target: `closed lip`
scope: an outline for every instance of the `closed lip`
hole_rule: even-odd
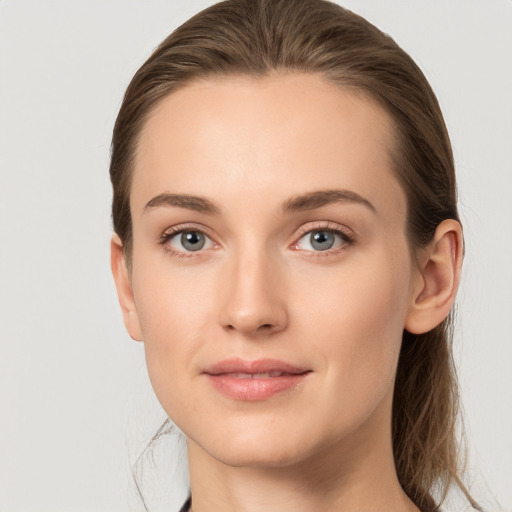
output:
[[[238,373],[241,379],[244,375],[256,375],[267,374],[271,377],[283,375],[298,375],[310,372],[310,369],[294,365],[280,360],[268,358],[250,361],[239,358],[231,358],[219,362],[205,368],[204,373],[214,376],[217,375],[230,374],[234,376]]]
[[[249,402],[266,400],[287,390],[298,389],[300,384],[305,380],[312,370],[279,360],[273,359],[262,359],[251,361],[235,358],[221,361],[206,368],[204,374],[215,389],[232,400]]]

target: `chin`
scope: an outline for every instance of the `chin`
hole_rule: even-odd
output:
[[[194,442],[199,448],[221,463],[234,467],[261,468],[279,468],[290,467],[310,458],[334,442],[329,436],[320,436],[310,428],[304,429],[286,427],[282,425],[273,425],[274,429],[262,424],[258,425],[245,425],[246,428],[230,429],[227,425],[215,431],[210,430],[207,435],[203,432],[195,438],[200,442]]]
[[[298,463],[308,458],[310,454],[303,450],[299,450],[295,445],[291,450],[269,446],[262,447],[261,445],[253,447],[230,445],[229,450],[221,449],[210,452],[210,455],[224,464],[234,467],[261,468],[284,468]]]

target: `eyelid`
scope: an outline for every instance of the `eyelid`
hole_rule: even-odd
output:
[[[214,237],[211,232],[211,229],[201,224],[193,223],[183,223],[166,228],[162,233],[160,240],[167,239],[171,236],[184,231],[191,231],[203,233],[213,239]]]
[[[301,226],[294,237],[298,238],[312,231],[325,229],[324,230],[339,232],[343,234],[348,238],[351,238],[355,240],[356,236],[352,230],[346,226],[336,223],[332,221],[314,221]]]

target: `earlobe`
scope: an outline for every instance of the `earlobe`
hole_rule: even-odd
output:
[[[421,334],[429,331],[438,325],[447,317],[455,299],[456,294],[460,279],[463,251],[463,244],[462,229],[460,223],[452,219],[447,219],[438,226],[433,240],[427,247],[418,267],[418,284],[412,294],[410,308],[406,320],[405,329],[414,334]]]
[[[140,325],[136,308],[129,271],[128,271],[124,255],[122,242],[117,234],[113,234],[111,241],[111,268],[117,291],[118,297],[122,312],[124,323],[130,337],[136,341],[143,341]]]

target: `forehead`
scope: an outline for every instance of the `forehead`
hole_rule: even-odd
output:
[[[226,187],[243,193],[249,201],[252,192],[269,198],[325,188],[349,188],[373,197],[378,203],[387,194],[390,200],[401,201],[403,194],[391,171],[391,152],[394,144],[393,131],[388,115],[378,103],[359,91],[338,86],[318,75],[290,73],[259,78],[227,77],[197,81],[181,88],[161,101],[143,127],[136,152],[131,199],[132,211],[139,209],[152,197],[163,192],[202,194],[226,193]]]

